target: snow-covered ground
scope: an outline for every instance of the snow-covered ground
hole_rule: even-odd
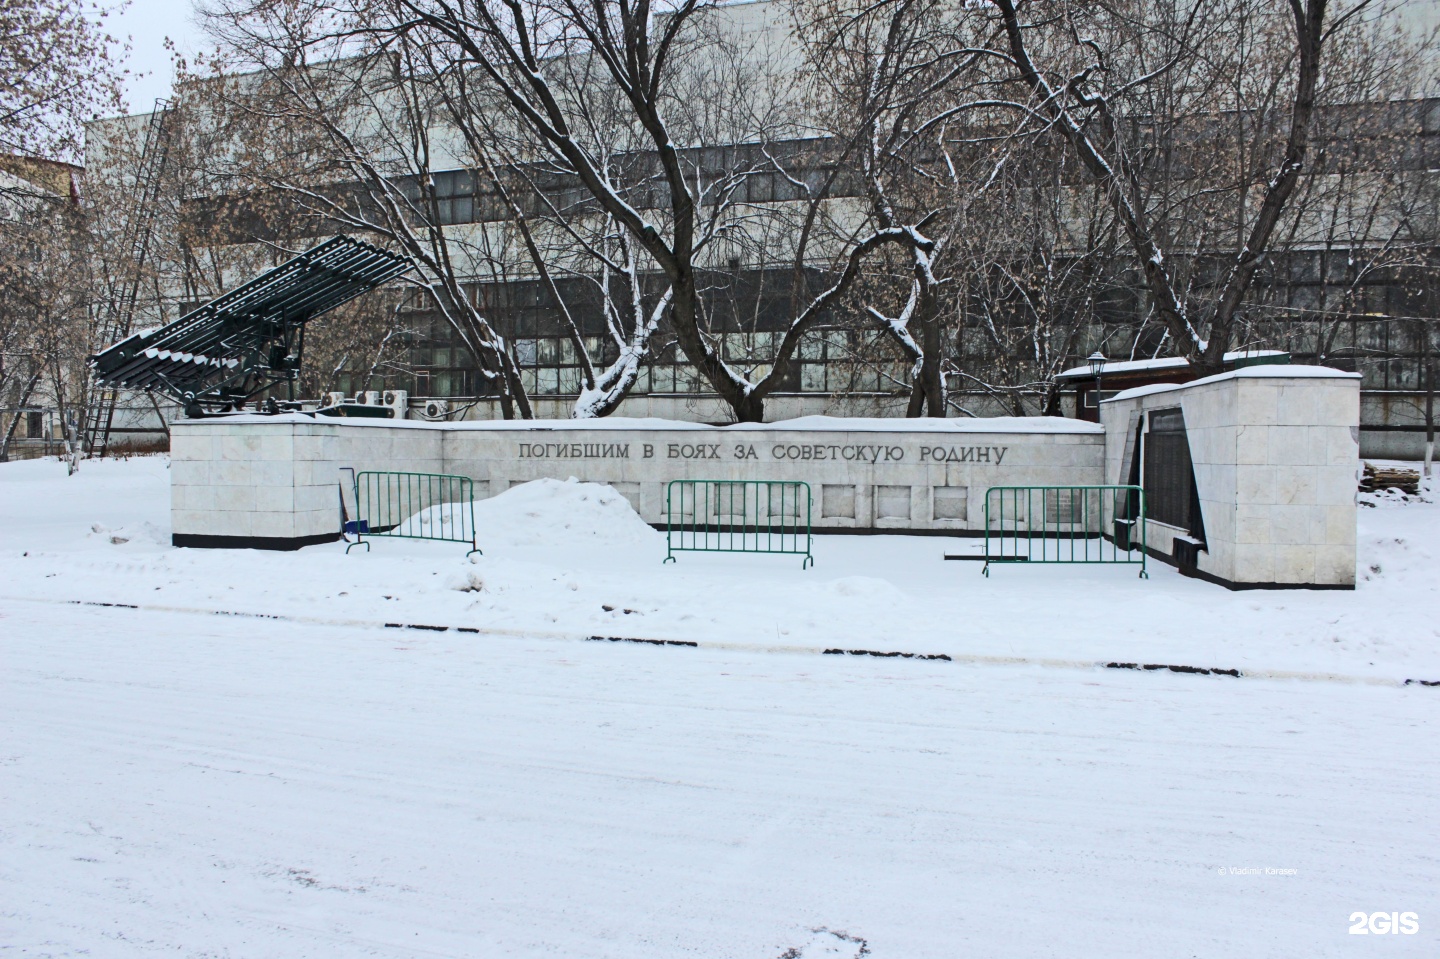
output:
[[[329,545],[288,554],[170,549],[165,460],[88,463],[72,478],[53,460],[0,467],[0,955],[753,957],[1158,956],[1435,955],[1440,942],[1439,689],[1402,681],[1440,679],[1435,557],[1440,548],[1440,506],[1385,497],[1359,510],[1362,582],[1355,592],[1230,592],[1154,565],[1148,582],[1126,567],[1005,568],[981,578],[978,565],[940,559],[975,543],[922,537],[816,537],[816,569],[801,572],[798,557],[690,556],[663,567],[664,543],[610,489],[579,484],[533,483],[478,505],[484,557],[468,563],[457,545],[378,540],[368,555]],[[1417,912],[1417,935],[1349,936],[1352,912]],[[1242,669],[1246,678],[1103,669],[1110,660]],[[833,647],[949,654],[952,661],[817,655]],[[593,635],[699,642],[698,648],[584,641]],[[385,629],[387,622],[465,627],[479,632]]]
[[[1074,662],[1119,661],[1283,673],[1319,673],[1389,681],[1440,679],[1440,504],[1367,496],[1379,506],[1360,508],[1360,585],[1356,591],[1229,591],[1152,562],[1148,581],[1127,566],[1001,566],[983,578],[979,562],[946,562],[943,555],[983,551],[978,538],[816,535],[814,570],[802,570],[799,557],[687,553],[665,566],[664,535],[648,527],[610,487],[550,481],[529,484],[476,504],[483,556],[468,562],[460,545],[378,538],[368,553],[333,543],[290,553],[170,548],[166,461],[150,457],[88,463],[71,478],[55,460],[0,465],[0,596],[301,616],[322,622],[413,623],[557,637],[616,636],[773,648],[898,650],[963,658]]]

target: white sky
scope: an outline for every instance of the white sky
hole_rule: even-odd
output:
[[[192,54],[206,46],[203,32],[197,24],[192,0],[131,0],[129,7],[119,14],[112,14],[106,21],[107,32],[121,40],[129,34],[131,50],[127,63],[132,75],[125,92],[130,113],[149,112],[155,99],[169,96],[173,74],[170,55],[163,45],[167,37],[174,40],[182,53]]]
[[[130,6],[118,15],[112,14],[107,20],[108,32],[120,38],[130,35],[132,48],[128,64],[133,75],[127,90],[129,113],[149,112],[155,99],[170,95],[172,77],[171,57],[163,45],[167,36],[175,41],[182,53],[192,55],[206,46],[203,30],[198,26],[193,0],[130,0]],[[1399,11],[1412,25],[1422,28],[1433,28],[1440,24],[1440,0],[1400,0]]]

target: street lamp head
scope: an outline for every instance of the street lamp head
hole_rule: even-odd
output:
[[[1087,358],[1092,374],[1097,378],[1100,376],[1107,361],[1107,357],[1101,351],[1097,350]]]

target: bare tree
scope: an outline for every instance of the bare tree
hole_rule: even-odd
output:
[[[1239,310],[1305,168],[1327,40],[1368,6],[1361,0],[1331,16],[1329,0],[1288,0],[1288,27],[1268,15],[1262,4],[1239,0],[1225,4],[1195,3],[1182,10],[1126,3],[1048,4],[1041,20],[1028,18],[1036,4],[999,0],[993,5],[1005,32],[1006,46],[996,53],[1031,96],[1013,104],[1067,140],[1090,175],[1103,186],[1143,273],[1156,316],[1199,373],[1220,371]],[[1175,155],[1184,140],[1193,145],[1226,121],[1237,125],[1235,162],[1219,166],[1209,184],[1193,174],[1187,200],[1218,186],[1233,196],[1234,243],[1221,281],[1197,302],[1189,299],[1168,262],[1187,240],[1197,245],[1220,238],[1186,236],[1177,213],[1192,215],[1195,203],[1147,189],[1146,166],[1174,169],[1182,161],[1195,165],[1204,147],[1214,150],[1214,139],[1182,158]],[[1206,54],[1212,44],[1235,54],[1217,59]],[[1199,110],[1208,110],[1206,121],[1194,121]]]
[[[947,407],[941,327],[941,287],[948,278],[936,273],[953,239],[949,231],[957,204],[963,204],[971,183],[959,184],[954,167],[945,168],[944,129],[950,99],[962,86],[974,58],[959,44],[956,23],[927,4],[906,0],[856,11],[850,4],[833,0],[796,3],[797,33],[808,38],[805,51],[818,88],[814,111],[837,141],[853,145],[849,160],[875,222],[886,229],[931,222],[942,209],[943,224],[928,230],[932,246],[910,245],[898,254],[883,255],[881,270],[895,277],[908,274],[908,282],[894,283],[892,296],[881,292],[885,284],[866,283],[864,308],[911,365],[908,416],[946,416]]]
[[[497,389],[505,415],[531,416],[532,408],[513,349],[485,314],[479,290],[525,277],[537,278],[548,292],[581,363],[583,381],[572,416],[600,416],[613,411],[630,391],[671,298],[668,291],[650,292],[645,276],[656,271],[642,247],[611,218],[553,188],[568,172],[543,161],[514,130],[493,122],[485,89],[476,90],[470,76],[446,63],[423,59],[435,50],[415,45],[364,47],[332,60],[292,62],[292,53],[323,54],[332,38],[311,19],[275,16],[273,7],[243,5],[212,13],[212,21],[236,62],[258,66],[260,72],[228,79],[224,110],[240,127],[266,129],[271,134],[258,139],[249,131],[236,139],[265,144],[229,166],[229,172],[323,221],[378,236],[413,261],[427,297]],[[583,279],[582,300],[600,303],[611,359],[607,366],[591,354],[564,280]],[[590,126],[609,177],[619,177],[625,156],[623,127],[596,116]],[[434,172],[450,168],[467,183],[463,199],[450,199],[437,188]],[[289,147],[274,151],[276,129],[286,130]]]
[[[955,371],[968,385],[1001,400],[1014,415],[1060,415],[1060,394],[1055,377],[1091,344],[1103,347],[1106,334],[1105,303],[1123,283],[1124,256],[1114,217],[1099,188],[1074,189],[1074,156],[1060,144],[1033,142],[992,181],[983,199],[970,207],[956,235],[956,256],[967,278],[963,292],[961,328],[975,339]]]
[[[215,157],[243,155],[214,89],[195,79],[184,61],[178,61],[175,93],[161,114],[119,118],[89,126],[85,204],[91,284],[90,352],[96,352],[130,328],[163,325],[312,245],[324,225],[300,214],[281,194],[243,189],[229,173],[216,170]],[[392,289],[370,294],[309,324],[304,334],[305,363],[297,387],[308,396],[334,388],[342,371],[363,384],[367,374],[403,372],[406,355],[398,346],[405,318],[395,309],[400,299]],[[164,397],[126,393],[117,398],[118,414],[133,429],[154,414],[153,430],[169,430],[165,418],[178,412]],[[147,168],[154,177],[144,185],[136,177]]]
[[[659,267],[671,292],[669,320],[682,351],[742,422],[763,419],[765,397],[782,383],[803,334],[851,286],[868,254],[889,243],[928,248],[931,243],[912,227],[857,226],[842,246],[825,256],[829,284],[797,304],[763,375],[754,381],[726,360],[722,346],[707,325],[703,278],[708,261],[728,252],[723,241],[741,231],[737,221],[755,212],[741,207],[739,190],[763,165],[751,157],[728,163],[722,147],[757,139],[742,127],[743,112],[723,113],[729,89],[714,86],[717,59],[705,57],[716,49],[705,33],[719,12],[694,0],[656,11],[647,0],[616,0],[594,4],[474,0],[458,3],[399,0],[377,12],[371,31],[389,43],[422,51],[425,61],[483,81],[512,124],[532,136],[544,159],[572,175],[588,200],[619,224]],[[626,109],[618,120],[642,140],[645,171],[631,183],[616,184],[585,135],[586,103],[609,89]],[[818,212],[833,195],[834,173],[814,178],[794,177],[809,189],[802,199]],[[798,254],[813,262],[820,255],[803,232],[792,236]]]
[[[69,0],[0,3],[0,154],[5,154],[0,176],[0,359],[0,395],[23,407],[40,391],[59,405],[74,468],[79,447],[69,416],[78,393],[83,405],[83,374],[78,381],[76,359],[84,347],[84,298],[77,293],[86,287],[84,252],[79,243],[78,189],[74,177],[62,169],[59,185],[45,183],[61,159],[79,159],[83,122],[102,111],[120,108],[123,71],[110,52],[115,41],[104,32],[105,9]],[[8,456],[19,415],[4,426],[0,460]]]
[[[410,72],[414,65],[375,53],[312,65],[303,57],[322,11],[309,9],[311,19],[267,6],[212,12],[211,24],[228,42],[229,59],[212,65],[211,75],[189,82],[187,94],[204,104],[205,122],[223,132],[208,163],[211,182],[230,184],[231,215],[262,233],[270,222],[300,222],[311,237],[340,230],[362,233],[405,256],[416,269],[407,281],[417,286],[477,363],[481,377],[500,400],[505,416],[530,417],[531,409],[516,366],[504,342],[479,309],[466,282],[496,262],[495,238],[482,230],[457,233],[442,222],[433,170],[443,167],[450,145],[436,125],[436,107]],[[250,72],[235,72],[237,63],[250,67]]]
[[[820,114],[833,118],[837,128],[860,127],[855,167],[878,222],[892,224],[926,216],[935,250],[907,250],[907,268],[887,257],[888,272],[866,278],[864,307],[912,364],[909,414],[947,415],[951,380],[962,391],[983,394],[1009,412],[1023,415],[1037,398],[1039,412],[1059,413],[1053,378],[1095,324],[1100,284],[1113,280],[1113,218],[1094,190],[1076,189],[1074,153],[1042,136],[1030,114],[996,102],[996,90],[1007,83],[993,68],[991,48],[1004,37],[996,21],[906,0],[860,7],[834,0],[812,0],[797,6],[810,29],[810,59],[827,92]]]
[[[511,223],[529,268],[544,288],[580,364],[581,383],[571,416],[581,419],[607,415],[616,410],[637,382],[639,372],[671,302],[674,289],[648,290],[647,277],[658,271],[646,251],[612,214],[598,209],[574,188],[574,170],[546,159],[529,129],[497,124],[491,117],[495,105],[480,77],[462,71],[447,71],[443,64],[427,60],[424,73],[448,123],[465,145],[465,157],[478,166],[477,177],[483,180],[482,200]],[[616,118],[622,106],[612,96],[592,96],[583,104],[584,128],[600,174],[617,190],[634,172],[633,136]],[[613,359],[606,365],[588,346],[579,312],[596,302]],[[573,298],[561,284],[565,279],[578,280],[582,293]],[[413,51],[432,57],[437,49],[421,46]]]
[[[0,404],[14,409],[0,436],[0,462],[7,459],[23,408],[42,395],[57,407],[72,474],[76,468],[81,450],[76,428],[77,412],[83,408],[85,393],[84,355],[87,344],[87,259],[84,244],[84,221],[73,190],[71,172],[55,164],[31,165],[25,176],[2,174],[11,187],[0,199]],[[61,174],[46,183],[45,172]]]
[[[116,41],[104,32],[105,8],[76,0],[8,0],[0,5],[0,151],[59,159],[76,159],[83,139],[82,123],[106,111],[116,111],[122,106],[123,69],[110,52]]]

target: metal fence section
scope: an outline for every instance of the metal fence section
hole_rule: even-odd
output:
[[[665,562],[675,561],[675,552],[694,551],[767,553],[804,555],[803,569],[813,565],[811,526],[812,497],[809,483],[793,481],[721,480],[673,480],[668,484],[666,499],[667,551]]]
[[[1141,578],[1148,578],[1145,497],[1141,487],[1130,485],[1102,485],[1098,486],[1011,486],[990,488],[986,491],[984,574],[988,577],[991,563],[1139,564]]]
[[[349,520],[342,517],[344,533],[355,535],[356,540],[347,546],[346,553],[356,545],[370,546],[363,537],[393,537],[465,543],[471,547],[467,554],[480,552],[474,515],[473,481],[469,477],[445,474],[363,471],[353,474],[355,517]]]

